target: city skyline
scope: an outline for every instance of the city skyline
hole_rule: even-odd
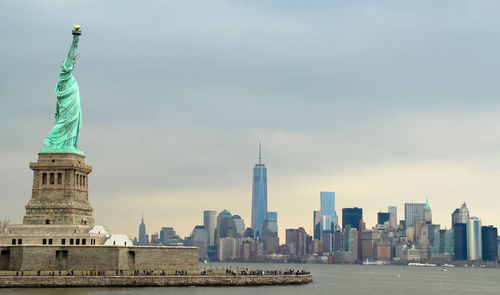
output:
[[[89,4],[77,3],[1,3],[0,28],[4,37],[1,48],[0,93],[1,150],[0,217],[20,224],[29,195],[32,175],[26,161],[33,161],[53,123],[54,82],[67,44],[65,36],[69,24],[81,23],[83,34],[75,76],[81,90],[83,125],[78,143],[95,169],[89,177],[89,199],[95,208],[94,219],[111,231],[135,235],[142,212],[149,229],[173,226],[182,237],[190,234],[192,224],[202,224],[201,211],[226,209],[241,216],[249,225],[252,170],[258,139],[265,143],[268,174],[268,207],[279,213],[279,238],[285,240],[285,229],[302,227],[312,233],[311,211],[319,209],[319,191],[335,191],[337,208],[362,207],[367,226],[376,224],[377,212],[387,210],[387,205],[396,205],[401,220],[405,203],[431,201],[434,221],[449,228],[451,210],[466,202],[473,216],[480,216],[483,224],[499,226],[500,186],[496,183],[500,176],[500,110],[498,81],[499,21],[500,4],[469,1],[449,5],[430,2],[372,1],[368,3],[341,3],[317,2],[308,6],[290,1],[239,3],[220,1],[202,4],[152,2],[146,6],[136,2],[125,5],[116,13],[117,6],[110,3]]]

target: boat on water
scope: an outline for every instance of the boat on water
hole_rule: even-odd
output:
[[[408,266],[412,266],[425,267],[434,267],[438,266],[436,264],[428,263],[408,263]]]

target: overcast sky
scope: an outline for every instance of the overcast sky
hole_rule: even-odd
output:
[[[387,205],[398,205],[398,219],[404,218],[403,203],[430,201],[435,223],[450,228],[451,212],[465,201],[472,215],[480,217],[484,224],[500,225],[500,42],[500,1],[275,1],[0,1],[0,218],[20,224],[31,193],[32,173],[27,163],[37,160],[37,153],[54,123],[55,89],[59,68],[71,43],[72,24],[80,23],[82,30],[74,74],[80,88],[83,116],[79,144],[93,170],[89,178],[89,197],[97,224],[102,224],[112,232],[136,235],[143,212],[148,233],[158,232],[162,226],[173,226],[182,237],[188,235],[196,224],[202,224],[202,210],[225,210],[241,215],[248,227],[251,223],[251,190],[252,168],[258,158],[258,140],[263,142],[263,161],[268,168],[268,210],[277,212],[281,239],[286,228],[304,227],[311,234],[313,210],[319,210],[319,191],[336,191],[336,209],[339,216],[343,207],[362,207],[367,226],[374,226],[378,211],[387,211]]]

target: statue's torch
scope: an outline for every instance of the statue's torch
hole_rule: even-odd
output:
[[[81,26],[76,24],[72,26],[74,27],[72,28],[74,28],[72,32],[73,35],[79,35],[77,36],[81,35],[80,27]]]

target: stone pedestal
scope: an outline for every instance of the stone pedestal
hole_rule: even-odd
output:
[[[32,192],[31,199],[26,206],[26,214],[23,220],[23,224],[28,225],[82,225],[91,227],[95,224],[92,214],[93,209],[88,200],[88,174],[92,171],[92,167],[85,164],[85,156],[72,153],[39,153],[39,157],[38,161],[34,163],[30,163],[30,167],[34,172]]]

